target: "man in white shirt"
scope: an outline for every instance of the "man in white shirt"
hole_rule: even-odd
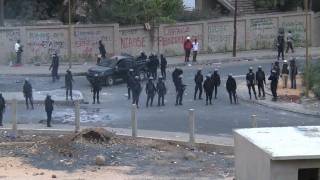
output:
[[[197,40],[196,38],[192,44],[193,58],[193,62],[196,62],[196,60],[199,48],[199,42],[198,44]]]
[[[289,51],[290,48],[293,54],[294,53],[293,42],[293,36],[291,31],[289,29],[287,36],[287,46],[286,53],[290,52]]]
[[[21,64],[21,57],[22,51],[23,53],[22,47],[20,43],[20,40],[17,40],[16,44],[15,42],[15,51],[17,55],[16,64]]]

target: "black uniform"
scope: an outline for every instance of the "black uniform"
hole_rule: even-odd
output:
[[[132,92],[133,96],[133,100],[132,104],[134,104],[138,107],[136,108],[139,108],[139,100],[140,94],[142,90],[142,88],[139,80],[137,79],[135,79],[133,86]]]
[[[161,63],[160,64],[161,74],[164,79],[166,79],[166,75],[167,61],[165,57],[161,54]]]
[[[290,61],[290,75],[291,85],[291,89],[296,89],[296,77],[298,73],[298,68],[297,68],[295,60],[294,59]]]
[[[182,79],[183,78],[178,78],[176,86],[177,90],[176,103],[176,105],[182,105],[183,98],[183,94],[185,90],[186,86],[186,85],[183,84]]]
[[[259,92],[258,96],[261,97],[261,90],[264,98],[265,96],[265,92],[264,87],[266,83],[265,74],[263,70],[259,68],[257,72],[256,73],[256,79],[258,87],[258,94]]]
[[[273,65],[271,71],[271,73],[273,69],[274,70],[276,71],[276,75],[279,80],[280,74],[280,70],[281,72],[280,66],[278,61],[276,61]]]
[[[30,102],[32,110],[33,108],[34,110],[33,102],[33,98],[32,94],[33,96],[32,89],[32,85],[26,80],[23,86],[23,92],[25,99],[25,101],[27,109],[29,109],[29,103],[27,102]]]
[[[132,98],[131,97],[131,93],[134,81],[134,75],[135,77],[134,72],[130,72],[130,70],[127,75],[127,83],[128,95],[128,99]]]
[[[281,55],[282,59],[283,61],[284,59],[284,47],[285,43],[284,36],[283,34],[279,34],[277,38],[277,42],[278,54],[278,59],[279,61]]]
[[[156,93],[156,89],[157,90],[153,82],[151,81],[153,80],[149,80],[147,84],[146,83],[146,87],[145,91],[146,89],[147,98],[146,107],[150,106],[149,105],[149,101],[150,101],[150,105],[152,108],[153,104],[153,100]]]
[[[52,113],[54,108],[53,107],[54,102],[51,98],[50,96],[47,96],[45,100],[45,110],[47,114],[47,127],[51,127]]]
[[[140,56],[138,56],[137,60],[143,61],[141,60],[146,60],[147,58],[146,54],[143,52],[141,52]]]
[[[217,71],[214,71],[214,72],[211,78],[212,78],[213,83],[214,87],[215,95],[215,99],[217,99],[218,87],[220,86],[221,82],[220,76]]]
[[[152,76],[155,80],[157,77],[157,69],[159,65],[159,60],[157,56],[155,55],[150,55],[149,57],[150,63],[149,61],[150,65],[149,63],[150,72],[150,76]]]
[[[278,78],[275,72],[272,72],[269,78],[267,79],[271,81],[271,82],[270,86],[273,97],[273,100],[276,100],[277,98],[277,90],[278,82]]]
[[[102,44],[102,41],[99,41],[99,51],[101,55],[101,58],[104,58],[102,59],[106,58],[106,50],[104,44]]]
[[[208,101],[211,105],[212,103],[212,99],[214,87],[214,83],[212,79],[209,77],[208,76],[204,82],[203,87],[206,94],[206,105],[208,105]]]
[[[58,73],[59,63],[59,57],[55,54],[52,58],[52,62],[50,67],[49,70],[51,70],[52,77],[52,81],[54,82],[59,79]]]
[[[172,79],[175,86],[176,92],[177,90],[177,83],[180,75],[183,74],[183,70],[178,68],[176,68],[172,73]]]
[[[92,84],[93,100],[93,104],[95,104],[96,100],[98,104],[100,104],[99,93],[100,95],[101,87],[101,83],[100,78],[96,76],[97,77],[94,77]]]
[[[165,83],[162,81],[163,80],[159,78],[158,82],[156,87],[158,95],[158,106],[160,106],[160,102],[163,107],[164,105],[164,96],[165,96],[167,91]]]
[[[5,100],[2,95],[1,93],[0,96],[0,126],[3,126],[3,114],[5,110],[6,104]]]
[[[236,91],[237,87],[235,79],[231,76],[229,76],[226,83],[226,88],[229,94],[230,103],[232,104],[232,96],[235,104],[237,103],[237,98]]]
[[[66,100],[68,100],[68,97],[69,95],[72,101],[73,99],[72,91],[73,87],[73,80],[74,82],[73,77],[71,71],[67,71],[67,74],[65,76],[65,80],[66,96]]]
[[[199,90],[199,99],[202,99],[202,93],[203,89],[202,91],[203,76],[201,73],[200,69],[195,76],[194,80],[196,85],[195,88],[194,96],[194,100],[196,100],[197,93]]]
[[[255,99],[257,99],[257,97],[255,87],[255,75],[252,71],[251,69],[248,74],[247,72],[246,78],[247,84],[247,85],[249,93],[250,99],[252,98],[251,90],[251,88],[255,96]]]

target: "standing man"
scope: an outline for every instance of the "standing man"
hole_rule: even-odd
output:
[[[147,98],[146,107],[150,106],[149,105],[149,101],[150,101],[150,105],[152,108],[153,104],[153,100],[157,89],[156,88],[153,82],[153,77],[150,77],[149,80],[146,85],[146,89],[144,90],[146,90]]]
[[[284,32],[279,32],[277,39],[278,56],[278,60],[280,60],[280,56],[282,56],[282,60],[284,60],[284,47],[285,43],[284,36]]]
[[[281,76],[283,81],[283,88],[287,88],[287,84],[289,75],[289,70],[287,60],[284,60],[284,63],[283,63]]]
[[[186,84],[185,86],[182,81],[183,76],[181,75],[180,75],[177,82],[177,89],[176,104],[175,103],[176,107],[178,105],[184,105],[182,104],[183,98],[183,94],[186,88]]]
[[[247,85],[249,93],[250,99],[252,99],[251,88],[253,92],[256,100],[257,100],[257,97],[255,87],[255,74],[253,72],[253,68],[251,67],[250,66],[249,71],[246,76]]]
[[[101,82],[99,77],[98,74],[95,74],[94,77],[92,84],[93,99],[93,103],[94,105],[97,100],[97,104],[100,104],[99,96],[101,89]]]
[[[52,113],[54,108],[53,107],[54,101],[52,100],[50,95],[48,94],[45,100],[45,109],[47,116],[47,127],[52,127],[51,124],[52,117]]]
[[[57,52],[54,52],[53,56],[52,57],[52,62],[50,67],[49,70],[51,70],[52,77],[52,81],[54,82],[59,79],[58,73],[59,63],[59,58],[57,54]]]
[[[139,80],[139,76],[135,76],[135,79],[132,91],[133,96],[133,100],[132,104],[134,104],[138,107],[136,108],[139,108],[139,100],[140,94],[142,90],[142,88]]]
[[[228,92],[231,105],[232,103],[232,98],[233,96],[234,104],[237,104],[237,97],[236,93],[237,85],[235,80],[232,76],[232,74],[229,74],[226,84],[226,88]]]
[[[174,68],[176,69],[172,72],[172,79],[176,90],[177,92],[177,85],[179,78],[179,76],[183,74],[183,70],[178,68]]]
[[[291,85],[291,89],[296,89],[296,77],[298,73],[298,69],[296,63],[295,58],[292,58],[290,61],[290,75]]]
[[[218,73],[218,69],[215,69],[213,75],[211,77],[213,82],[215,94],[215,99],[217,99],[218,87],[220,86],[221,82],[220,75]]]
[[[208,100],[211,106],[212,104],[212,100],[214,85],[213,81],[211,77],[211,74],[209,74],[206,76],[206,80],[204,82],[203,87],[206,94],[206,105],[208,105]]]
[[[2,95],[2,93],[0,93],[0,126],[3,126],[3,115],[5,111],[6,104],[5,100]]]
[[[71,100],[73,100],[72,91],[74,79],[73,81],[73,78],[72,74],[69,68],[66,72],[65,79],[66,96],[66,98],[67,102],[68,100],[68,95],[70,95]]]
[[[287,46],[286,53],[290,52],[289,51],[290,48],[293,54],[294,53],[293,42],[293,36],[291,31],[289,29],[287,36]]]
[[[199,90],[199,100],[203,99],[202,98],[202,87],[203,79],[202,70],[200,69],[198,69],[198,71],[195,76],[194,80],[196,85],[195,88],[194,96],[194,100],[196,100],[197,93]]]
[[[21,58],[23,50],[23,46],[21,45],[20,40],[16,40],[18,41],[15,43],[15,50],[17,57],[16,61],[16,65],[22,64],[21,63]]]
[[[163,54],[161,54],[160,58],[161,56],[160,70],[161,68],[161,74],[164,80],[166,79],[166,75],[167,61]]]
[[[25,101],[27,109],[29,109],[29,103],[27,102],[30,102],[32,110],[34,109],[33,102],[33,94],[32,85],[30,83],[28,77],[27,79],[26,77],[25,82],[23,86],[23,92],[25,99]]]
[[[280,71],[281,71],[279,63],[279,61],[277,61],[273,64],[271,72],[273,70],[277,71],[276,72],[276,76],[278,77],[279,80],[280,75]]]
[[[127,75],[127,82],[128,96],[128,100],[130,100],[131,96],[132,89],[134,81],[134,71],[133,69],[129,69],[129,71]]]
[[[164,103],[164,96],[165,96],[167,91],[165,83],[163,81],[163,77],[161,76],[159,76],[157,85],[156,87],[158,95],[158,106],[160,106],[160,102],[162,106],[166,105]]]
[[[261,97],[261,90],[263,94],[263,98],[265,98],[265,93],[264,86],[266,85],[265,72],[263,71],[261,65],[260,67],[259,65],[258,70],[256,73],[256,80],[258,87],[258,96]]]
[[[274,70],[272,70],[272,72],[269,78],[267,79],[271,81],[271,82],[270,86],[273,97],[273,99],[271,100],[276,101],[277,99],[277,90],[278,82],[278,78],[276,74],[276,71]]]
[[[102,59],[105,59],[106,57],[106,50],[104,44],[103,45],[102,40],[99,40],[99,51]]]
[[[199,48],[199,44],[196,38],[192,44],[193,58],[193,62],[196,62],[197,60],[197,56]]]
[[[188,36],[186,39],[186,41],[184,43],[185,59],[185,62],[189,62],[190,55],[192,48],[192,43],[190,39],[192,39]]]

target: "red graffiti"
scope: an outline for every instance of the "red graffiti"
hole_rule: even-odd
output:
[[[145,46],[145,38],[143,37],[136,37],[134,38],[121,38],[121,47],[122,49],[131,48],[144,48]]]
[[[169,36],[167,37],[162,37],[161,36],[160,41],[163,47],[171,45],[182,45],[186,39],[186,36]],[[192,37],[191,35],[191,40],[197,39],[199,41],[203,40],[201,35],[193,35]]]

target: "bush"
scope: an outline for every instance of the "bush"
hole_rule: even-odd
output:
[[[318,63],[313,64],[308,67],[304,69],[304,74],[303,76],[304,82],[309,81],[308,88],[313,91],[316,97],[320,98],[320,62],[316,62]]]

